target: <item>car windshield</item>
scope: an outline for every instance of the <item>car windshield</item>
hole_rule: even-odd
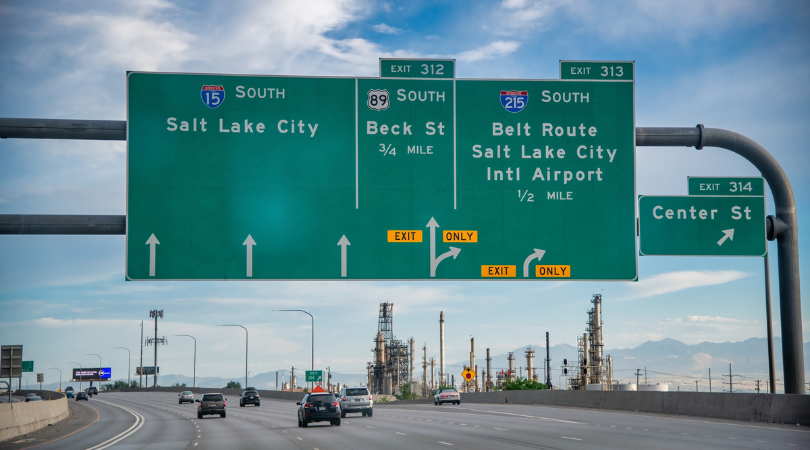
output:
[[[353,396],[368,395],[368,390],[364,388],[358,388],[354,389],[347,389],[345,395],[349,396]]]
[[[332,394],[314,394],[307,397],[307,402],[320,402],[331,403],[336,401],[336,397]]]
[[[204,394],[202,400],[205,401],[223,401],[224,399],[222,394]]]

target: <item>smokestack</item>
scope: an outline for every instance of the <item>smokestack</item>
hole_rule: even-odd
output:
[[[470,364],[469,366],[471,370],[475,370],[476,365],[475,364],[475,344],[474,337],[472,337],[471,340]],[[469,390],[469,384],[471,383],[468,383],[468,392]]]
[[[444,342],[445,338],[444,331],[444,315],[442,310],[440,313],[440,379],[445,380],[446,373],[445,370],[445,347]]]
[[[409,342],[410,347],[409,356],[410,354],[409,369],[409,377],[408,381],[410,382],[414,381],[414,349],[415,341],[412,337]]]
[[[508,356],[508,370],[509,372],[507,376],[509,381],[513,381],[515,374],[514,357],[514,353],[509,351]]]

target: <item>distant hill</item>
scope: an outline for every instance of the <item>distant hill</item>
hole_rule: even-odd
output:
[[[698,379],[702,390],[708,389],[708,368],[712,369],[713,390],[723,389],[722,381],[727,378],[730,362],[738,386],[750,391],[755,387],[754,380],[766,380],[768,376],[767,345],[765,338],[752,338],[744,341],[719,343],[705,342],[689,345],[673,339],[648,341],[632,349],[606,349],[603,354],[612,356],[614,361],[614,379],[624,382],[635,382],[636,369],[641,369],[642,377],[646,366],[648,381],[652,383],[668,383],[674,391],[679,385],[682,390],[694,390],[694,380]],[[577,362],[577,347],[566,344],[551,346],[550,351],[553,384],[560,384],[561,367],[565,358],[571,366]],[[544,347],[531,345],[514,349],[516,367],[526,367],[525,348],[535,349],[534,365],[541,373],[546,352]],[[365,384],[365,372],[349,373],[332,372],[332,382],[354,386]],[[276,371],[271,371],[250,376],[249,385],[262,389],[275,389]],[[198,377],[197,382],[198,387],[223,387],[229,380],[244,382],[244,375],[232,374],[237,376],[223,377]],[[158,376],[158,383],[164,387],[180,382],[192,386],[192,377],[180,374],[167,374]],[[774,356],[777,382],[782,380],[782,363],[781,338],[774,338]],[[493,374],[508,367],[507,354],[492,355]],[[463,363],[447,365],[447,372],[459,379]],[[805,372],[810,374],[810,343],[804,343]],[[475,361],[483,371],[486,367],[485,349],[480,349]],[[278,370],[280,386],[282,380],[289,381],[290,369]],[[415,376],[422,379],[421,361],[416,360]],[[296,373],[299,385],[303,387],[304,369]],[[44,389],[58,389],[59,383],[43,384]],[[63,388],[69,384],[63,381]]]

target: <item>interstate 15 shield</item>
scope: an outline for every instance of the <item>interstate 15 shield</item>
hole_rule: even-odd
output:
[[[201,91],[201,97],[204,104],[210,108],[214,109],[221,105],[224,101],[225,93],[224,87],[220,85],[203,85]]]
[[[506,91],[502,90],[500,94],[500,100],[503,107],[508,111],[512,113],[518,113],[524,109],[528,102],[528,91]]]

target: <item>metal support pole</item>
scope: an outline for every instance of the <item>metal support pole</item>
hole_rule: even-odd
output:
[[[706,128],[702,124],[694,128],[636,128],[636,146],[694,146],[700,150],[705,146],[722,148],[735,152],[748,160],[759,170],[768,183],[774,198],[776,217],[768,219],[768,240],[777,239],[779,278],[780,314],[782,337],[783,365],[786,394],[805,394],[805,384],[799,266],[798,228],[794,195],[789,180],[779,164],[768,151],[752,140],[742,135],[722,129]]]
[[[767,339],[769,372],[769,383],[770,393],[776,393],[775,369],[773,346],[773,337],[772,318],[771,305],[770,284],[769,261],[769,256],[767,253],[764,257],[765,294],[766,306]]]

